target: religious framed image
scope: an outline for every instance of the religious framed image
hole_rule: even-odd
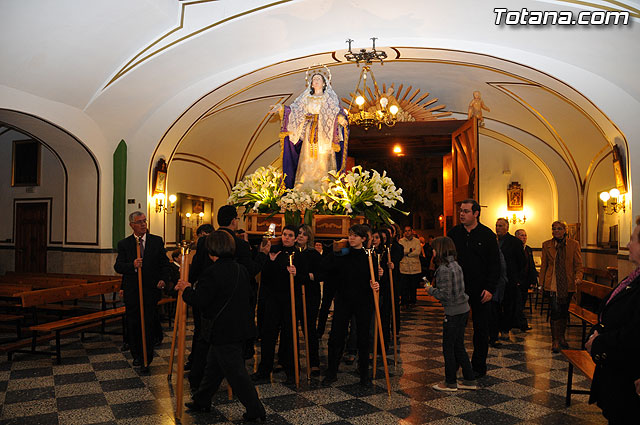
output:
[[[509,184],[507,192],[507,209],[510,211],[523,211],[523,190],[521,186],[518,182],[513,182]]]
[[[12,163],[12,186],[40,186],[41,162],[41,143],[35,140],[29,139],[27,140],[16,140],[13,142]]]
[[[580,240],[580,230],[581,224],[579,223],[570,223],[572,224],[567,224],[568,231],[567,232],[567,236],[570,238],[575,240],[579,242]]]
[[[616,181],[616,187],[622,194],[627,193],[626,177],[624,171],[623,166],[621,162],[620,152],[618,146],[615,144],[612,150],[613,152],[613,161],[614,173]]]
[[[200,200],[192,200],[192,213],[195,214],[199,214],[200,212],[204,212],[204,201]]]
[[[153,191],[154,194],[159,193],[165,193],[166,187],[167,165],[164,159],[160,158],[154,170]]]

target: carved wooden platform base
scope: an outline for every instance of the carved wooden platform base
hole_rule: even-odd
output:
[[[316,237],[325,238],[340,238],[348,236],[348,229],[354,224],[363,224],[367,220],[362,216],[351,217],[344,215],[313,215],[312,226]],[[270,224],[274,222],[276,226],[275,235],[280,235],[285,224],[284,214],[276,214],[272,216],[269,214],[250,213],[245,215],[247,233],[251,235],[262,235],[266,233]]]

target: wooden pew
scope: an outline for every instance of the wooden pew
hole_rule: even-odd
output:
[[[617,276],[614,276],[612,271],[593,268],[587,267],[583,267],[583,279],[597,283],[607,285],[611,287],[615,285]],[[615,270],[613,267],[611,270]]]
[[[89,283],[121,278],[121,276],[117,275],[106,275],[86,274],[64,273],[45,273],[23,272],[7,271],[4,276],[0,276],[0,278],[4,277],[11,278],[15,277],[20,278],[45,278],[76,279],[80,279],[85,280]]]
[[[576,284],[577,288],[574,298],[570,303],[569,308],[569,313],[581,320],[582,332],[582,349],[586,341],[586,332],[587,324],[592,326],[598,323],[598,318],[595,311],[605,297],[612,291],[611,287],[584,280]]]
[[[567,384],[566,398],[565,402],[566,406],[570,406],[571,402],[571,394],[588,394],[591,392],[587,390],[574,390],[572,386],[574,367],[575,366],[592,382],[595,369],[595,364],[586,350],[570,350],[561,350],[562,355],[569,361]]]
[[[8,346],[0,347],[0,350],[7,352],[10,361],[13,353],[20,353],[56,355],[58,365],[61,361],[60,344],[60,336],[80,331],[83,339],[84,333],[97,326],[101,326],[100,333],[110,333],[105,331],[106,323],[119,319],[124,320],[125,306],[103,310],[46,323],[32,325],[28,328],[32,333],[31,340],[23,340]],[[111,293],[119,291],[121,283],[119,279],[108,281],[84,284],[71,287],[54,288],[36,291],[25,292],[20,294],[23,307],[35,307],[47,303],[72,300]],[[56,342],[56,352],[46,351],[36,351],[36,347],[39,342],[55,338]],[[175,298],[164,298],[159,301],[158,305],[176,301]],[[20,349],[32,345],[30,350]]]

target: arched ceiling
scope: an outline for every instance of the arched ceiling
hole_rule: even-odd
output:
[[[101,163],[109,164],[111,154],[121,139],[126,139],[136,164],[130,168],[131,191],[146,195],[151,167],[159,156],[205,163],[228,187],[253,167],[269,162],[277,155],[278,123],[265,116],[269,104],[296,97],[303,88],[303,71],[314,62],[330,66],[335,90],[343,98],[354,88],[359,69],[343,60],[346,37],[355,38],[354,48],[369,47],[369,37],[375,36],[391,58],[383,67],[373,65],[379,82],[409,85],[429,92],[458,117],[464,117],[472,92],[479,89],[491,111],[485,115],[487,128],[517,142],[523,133],[547,147],[569,168],[577,187],[584,188],[594,168],[616,143],[627,155],[629,135],[640,136],[637,115],[640,103],[640,87],[637,83],[640,51],[637,47],[640,13],[637,1],[514,0],[507,3],[510,10],[572,11],[617,9],[631,12],[632,21],[628,26],[607,27],[515,26],[495,25],[494,3],[469,0],[446,2],[431,0],[404,0],[392,3],[380,0],[190,0],[115,0],[104,2],[34,0],[4,3],[0,47],[4,59],[0,72],[0,108],[28,112],[60,125],[85,143]],[[109,166],[102,167],[108,180]]]
[[[372,68],[379,84],[409,87],[430,93],[429,99],[435,98],[457,117],[464,119],[474,90],[480,90],[484,101],[491,111],[485,114],[486,128],[501,132],[509,138],[522,140],[519,133],[525,131],[552,149],[572,173],[579,193],[602,156],[609,154],[615,135],[624,138],[612,122],[582,94],[563,82],[537,70],[517,63],[471,52],[424,48],[382,47],[391,58],[382,65],[374,64]],[[304,89],[306,68],[315,63],[327,64],[332,74],[332,86],[339,96],[348,98],[358,80],[360,68],[344,60],[344,51],[334,51],[282,62],[239,78],[203,96],[165,135],[159,149],[172,159],[204,162],[219,169],[228,187],[260,165],[271,163],[279,153],[279,121],[268,115],[269,105],[279,102],[289,103]],[[498,130],[497,124],[507,124]]]

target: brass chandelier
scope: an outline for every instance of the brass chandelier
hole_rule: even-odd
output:
[[[376,37],[371,38],[373,45],[373,50],[360,49],[359,51],[353,52],[351,46],[353,40],[349,39],[346,41],[349,45],[349,49],[345,56],[348,61],[353,62],[359,67],[361,61],[364,63],[354,93],[351,94],[351,100],[347,112],[350,124],[363,127],[366,131],[371,127],[375,126],[380,130],[383,124],[389,127],[393,127],[396,123],[399,110],[398,106],[394,104],[390,104],[389,99],[383,94],[381,94],[371,67],[372,61],[379,61],[383,66],[383,61],[387,56],[386,52],[376,50],[375,45]],[[373,86],[373,92],[367,85],[368,76],[370,76]],[[373,101],[367,101],[366,99],[367,93]],[[354,101],[358,109],[353,108]]]

